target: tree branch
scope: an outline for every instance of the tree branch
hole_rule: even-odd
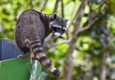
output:
[[[41,12],[44,10],[48,1],[49,0],[44,0],[44,2],[42,4],[40,11]]]
[[[99,7],[99,12],[96,14],[96,13],[92,12],[92,10],[90,9],[90,14],[89,13],[88,24],[84,28],[78,30],[78,32],[76,32],[76,34],[79,34],[91,28],[92,25],[99,19],[98,15],[100,15],[100,12],[104,10],[104,7],[105,7],[104,2],[103,2],[100,4],[100,7]],[[90,5],[89,6],[90,6]],[[104,7],[103,6],[104,6]]]
[[[97,18],[96,18],[92,21],[86,26],[82,29],[78,29],[80,30],[75,34],[79,34],[91,28],[91,26],[99,19]]]
[[[63,0],[61,0],[61,15],[63,19],[64,17],[64,5]]]
[[[32,0],[30,0],[29,3],[30,8],[33,9],[33,4]]]
[[[67,37],[67,39],[69,39],[71,35],[69,35],[70,31],[69,33],[69,29],[75,20],[77,18],[75,16],[77,15],[71,16],[73,17],[70,21],[69,19],[68,30],[66,33]],[[71,14],[73,14],[75,10],[76,4],[77,3],[74,3],[74,7]]]
[[[54,10],[53,8],[53,13],[55,13],[57,11],[59,2],[60,2],[60,0],[56,0]]]
[[[56,43],[55,44],[50,46],[51,47],[56,47],[62,44],[67,44],[71,41],[69,40],[63,40],[62,42]]]

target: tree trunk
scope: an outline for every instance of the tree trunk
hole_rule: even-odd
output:
[[[71,80],[72,76],[73,62],[73,56],[72,58],[73,51],[74,51],[76,47],[76,43],[77,37],[79,33],[78,33],[80,26],[80,24],[81,20],[84,15],[85,6],[87,5],[88,1],[89,0],[82,0],[81,3],[81,4],[77,12],[76,13],[76,21],[74,29],[72,34],[72,38],[69,44],[69,47],[67,52],[67,56],[65,58],[64,73],[64,80]]]
[[[100,62],[100,71],[99,80],[106,80],[106,61],[108,54],[109,54],[108,49],[105,49],[102,54],[102,58]]]
[[[74,41],[70,43],[69,46],[68,53],[65,59],[64,73],[64,80],[71,80],[72,75],[73,63],[73,59],[72,54],[75,48],[75,41]]]

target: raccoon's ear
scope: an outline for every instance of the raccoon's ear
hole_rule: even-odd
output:
[[[51,21],[57,18],[57,14],[53,13],[55,14],[51,14],[49,17],[49,18]]]

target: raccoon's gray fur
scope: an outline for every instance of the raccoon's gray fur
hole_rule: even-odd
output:
[[[44,42],[44,39],[53,31],[57,36],[61,38],[62,37],[61,35],[65,32],[66,28],[66,24],[67,20],[61,18],[55,14],[49,15],[44,14],[36,11],[34,10],[27,10],[22,13],[17,21],[16,25],[15,34],[15,38],[17,45],[20,49],[21,50],[25,53],[26,53],[30,52],[30,48],[31,49],[37,59],[41,62],[42,66],[49,69],[55,76],[59,76],[60,72],[53,66],[50,60],[46,55],[44,52],[44,50],[42,46]]]

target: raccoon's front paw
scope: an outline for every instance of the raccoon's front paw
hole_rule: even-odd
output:
[[[20,58],[26,58],[30,56],[30,54],[28,53],[26,54],[21,54],[16,57]]]

